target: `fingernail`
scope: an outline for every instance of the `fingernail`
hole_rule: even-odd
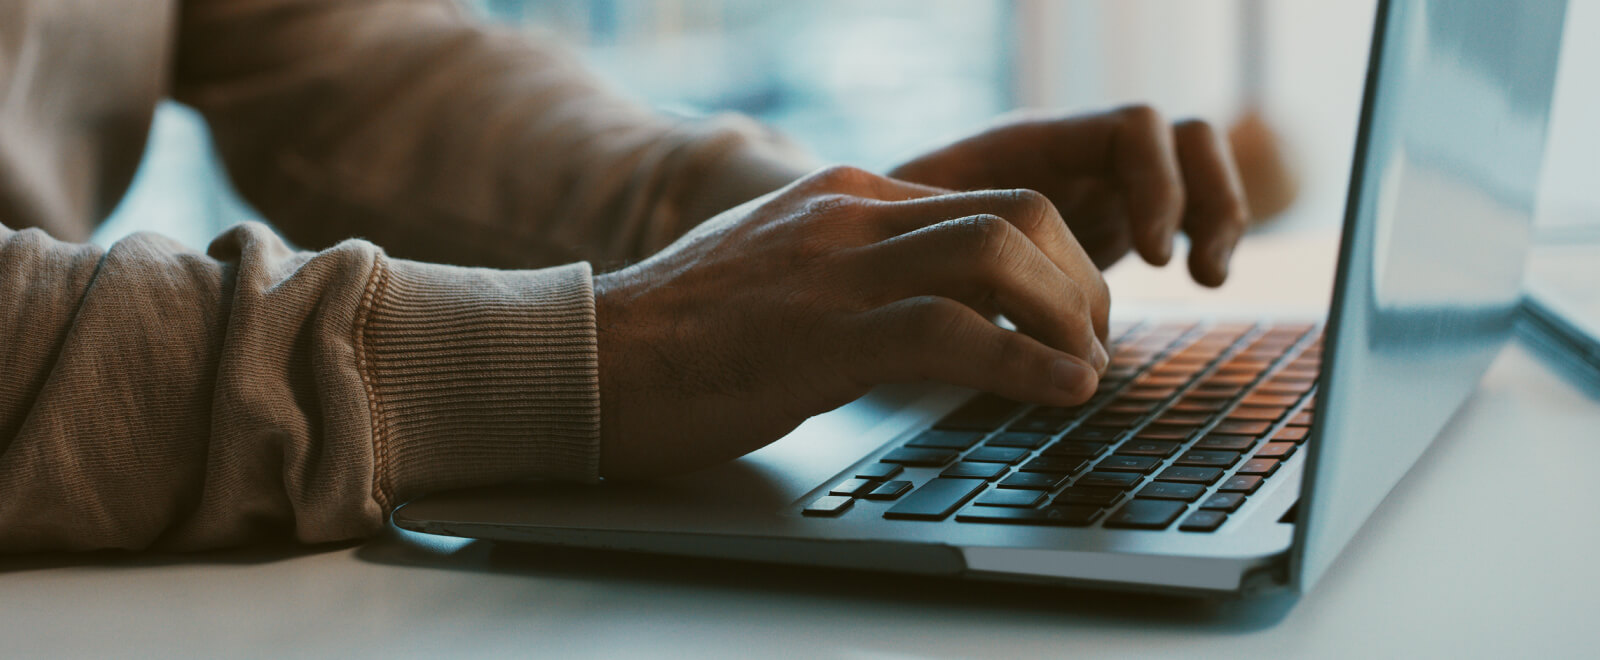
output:
[[[1098,377],[1096,373],[1078,361],[1062,358],[1055,361],[1052,370],[1053,385],[1059,390],[1074,395],[1078,395],[1093,388],[1098,381]]]
[[[1223,243],[1214,247],[1212,251],[1213,260],[1220,266],[1225,268],[1230,260],[1235,247],[1229,243]]]
[[[1213,248],[1212,253],[1212,260],[1220,277],[1225,279],[1228,275],[1231,256],[1234,250],[1233,244],[1224,243]]]
[[[1096,340],[1094,344],[1091,359],[1091,363],[1095,370],[1097,375],[1103,373],[1109,363],[1109,355],[1102,342]]]
[[[1151,231],[1152,238],[1156,241],[1155,257],[1159,262],[1163,264],[1171,260],[1172,252],[1172,237],[1164,228],[1157,228]]]

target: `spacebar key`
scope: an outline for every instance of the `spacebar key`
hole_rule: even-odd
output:
[[[986,481],[979,479],[949,478],[936,478],[928,482],[884,513],[884,518],[897,519],[928,520],[941,520],[979,492],[987,485]]]

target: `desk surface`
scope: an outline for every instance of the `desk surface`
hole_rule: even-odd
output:
[[[359,547],[259,549],[185,556],[9,558],[0,561],[0,651],[5,657],[180,656],[488,656],[751,655],[825,657],[965,657],[997,655],[1186,657],[1252,657],[1270,654],[1303,657],[1570,657],[1590,654],[1600,643],[1600,566],[1592,556],[1600,537],[1594,506],[1600,499],[1600,400],[1562,379],[1517,344],[1498,359],[1477,393],[1310,594],[1223,603],[1086,591],[972,583],[840,571],[504,545],[424,536],[394,530]],[[1262,248],[1260,262],[1235,269],[1244,277],[1287,256]],[[1149,275],[1135,270],[1122,277],[1133,283]]]

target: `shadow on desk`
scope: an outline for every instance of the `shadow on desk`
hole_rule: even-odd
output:
[[[1288,592],[1247,600],[1221,600],[1113,592],[1102,590],[981,581],[630,552],[472,540],[451,541],[390,527],[385,534],[356,550],[358,559],[382,564],[493,574],[500,577],[579,582],[601,586],[643,585],[657,590],[694,591],[704,594],[755,595],[813,603],[837,601],[840,607],[860,608],[970,610],[991,616],[1013,614],[1059,616],[1111,627],[1145,628],[1153,622],[1219,633],[1246,633],[1273,627],[1289,613],[1298,597]],[[441,545],[451,545],[451,551],[441,552]]]
[[[192,565],[253,565],[277,562],[355,547],[361,544],[360,540],[335,543],[308,545],[289,541],[260,544],[234,549],[187,553],[157,552],[139,552],[112,550],[85,552],[56,552],[15,555],[0,555],[0,576],[10,573],[73,567],[118,567],[123,568]]]

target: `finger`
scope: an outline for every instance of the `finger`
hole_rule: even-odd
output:
[[[877,225],[885,238],[903,234],[953,219],[979,215],[995,215],[1005,219],[1020,230],[1041,249],[1063,273],[1075,274],[1093,265],[1052,202],[1040,193],[1025,189],[971,191],[884,204],[876,215]]]
[[[1118,192],[1102,181],[1090,180],[1083,183],[1070,199],[1057,205],[1063,210],[1063,217],[1070,217],[1069,226],[1075,238],[1101,271],[1107,270],[1129,252],[1133,247],[1124,201]]]
[[[1104,341],[1108,327],[1098,312],[1109,312],[1110,297],[1099,269],[1069,230],[1055,206],[1043,194],[1025,189],[976,191],[931,197],[884,205],[874,218],[885,235],[892,236],[914,231],[954,219],[988,215],[999,216],[1016,228],[1068,278],[1084,284],[1096,314],[1095,332]]]
[[[890,178],[850,166],[838,165],[820,169],[793,183],[787,191],[803,195],[830,194],[846,194],[869,199],[893,202],[946,194],[948,190]]]
[[[872,383],[913,382],[931,380],[988,391],[1017,400],[1064,406],[1078,405],[1092,396],[1098,384],[1097,373],[1080,359],[1052,348],[1030,337],[995,326],[968,307],[948,298],[922,297],[898,301],[860,315],[857,341],[852,343],[856,351],[847,361],[859,380]]]
[[[1190,236],[1192,245],[1189,260],[1189,268],[1196,281],[1208,286],[1219,286],[1227,277],[1229,260],[1236,244],[1245,229],[1249,213],[1243,186],[1229,146],[1208,123],[1201,121],[1185,121],[1176,125],[1173,132],[1184,181],[1187,201],[1182,224],[1184,231]]]
[[[1102,281],[1097,270],[1088,268],[1091,281],[1078,282],[1056,267],[1045,254],[1014,225],[994,215],[977,215],[939,223],[862,249],[860,263],[866,280],[875,292],[889,300],[932,295],[958,300],[981,314],[995,309],[1015,322],[1020,330],[1057,349],[1081,358],[1101,373],[1110,360],[1097,329],[1109,308],[1094,305]]]
[[[1103,113],[1062,118],[1031,118],[1011,122],[957,144],[960,153],[984,154],[996,163],[985,176],[992,180],[1041,181],[1036,187],[1052,191],[1061,181],[1081,177],[1103,177],[1112,181],[1124,200],[1136,250],[1148,261],[1161,266],[1171,259],[1172,240],[1179,226],[1184,206],[1184,191],[1171,128],[1158,112],[1146,105],[1134,105]]]
[[[1184,190],[1171,129],[1156,111],[1146,106],[1133,106],[1117,111],[1118,122],[1110,144],[1111,170],[1124,199],[1135,248],[1146,261],[1155,265],[1164,265],[1171,259],[1173,237],[1178,229],[1184,203]]]

